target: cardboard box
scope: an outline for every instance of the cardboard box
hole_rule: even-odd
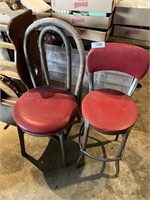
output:
[[[150,27],[150,9],[146,8],[136,8],[120,7],[116,7],[114,12],[113,23],[113,24],[120,25],[128,25],[139,26],[143,26]]]
[[[74,26],[87,27],[91,28],[104,29],[108,29],[111,25],[112,19],[112,15],[111,13],[110,17],[103,17],[87,16],[77,16],[70,14],[66,14],[54,13],[53,11],[52,16],[63,20],[64,20]]]
[[[113,10],[115,6],[114,0],[51,0],[51,5],[53,10],[62,9],[77,11],[88,11],[97,12],[112,13]]]
[[[117,36],[122,37],[136,39],[141,40],[150,41],[150,30],[147,29],[146,31],[146,29],[136,28],[124,26],[119,26],[115,25],[114,27],[113,36]]]
[[[80,28],[75,27],[75,28],[80,36],[82,40],[83,39],[92,41],[96,41],[98,42],[102,41],[106,41],[109,36],[112,29],[112,27],[106,31],[102,31],[94,30],[90,29]]]

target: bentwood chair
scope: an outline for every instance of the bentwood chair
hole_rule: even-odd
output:
[[[24,50],[25,58],[27,63],[30,76],[34,87],[25,93],[19,98],[14,106],[13,116],[18,128],[19,135],[21,147],[21,151],[22,155],[26,154],[25,148],[24,133],[27,133],[33,136],[49,137],[60,143],[61,150],[64,166],[66,164],[65,141],[67,138],[70,131],[71,127],[78,117],[79,119],[79,109],[80,107],[82,83],[85,69],[85,53],[83,44],[78,34],[74,28],[63,20],[52,18],[44,18],[36,21],[31,24],[27,29],[25,33],[24,40]],[[61,37],[65,46],[66,52],[66,70],[67,68],[66,84],[61,84],[61,86],[55,86],[53,82],[50,79],[50,73],[46,55],[44,39],[47,33],[50,34],[55,34]],[[40,55],[42,76],[43,78],[43,84],[39,83],[37,76],[37,72],[36,68],[33,64],[34,60],[32,60],[31,52],[29,47],[32,41],[30,37],[36,32],[37,34],[37,39]],[[79,53],[80,62],[79,71],[75,87],[72,83],[72,75],[71,48],[70,39],[69,41],[68,35],[73,38]]]
[[[96,160],[102,161],[104,165],[108,162],[115,161],[116,171],[115,175],[111,175],[111,177],[117,177],[119,173],[119,160],[121,160],[124,148],[131,129],[135,123],[138,117],[138,108],[130,97],[133,93],[139,81],[146,73],[148,69],[149,65],[149,57],[147,51],[142,48],[133,45],[117,43],[106,43],[106,46],[103,48],[96,48],[90,50],[87,56],[87,69],[89,77],[89,89],[90,91],[83,99],[81,108],[84,120],[84,123],[80,131],[80,137],[83,136],[81,145],[80,146],[80,154],[77,163],[78,168],[82,163],[82,159],[84,155]],[[102,72],[103,70],[117,72],[130,75],[133,77],[131,84],[126,94],[121,91],[114,89],[108,88],[94,89],[94,74],[99,71]],[[118,148],[117,153],[114,158],[108,150],[104,149],[105,144],[108,147],[109,142],[100,143],[102,149],[103,155],[100,157],[89,152],[88,145],[88,141],[89,137],[93,137],[89,133],[92,128],[95,133],[108,135],[107,136],[108,139],[112,136],[116,136],[115,140],[118,142],[118,136],[122,134],[122,139]],[[115,141],[111,140],[111,144]],[[108,173],[104,175],[109,176]]]

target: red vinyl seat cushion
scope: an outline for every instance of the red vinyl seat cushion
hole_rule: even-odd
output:
[[[138,112],[137,108],[135,104],[131,99],[130,97],[121,92],[115,90],[107,89],[101,89],[103,90],[93,91],[86,95],[82,103],[82,112],[85,119],[97,130],[107,134],[114,134],[118,132],[121,132],[128,129],[129,128],[135,123],[138,117]]]
[[[24,130],[28,132],[40,134],[51,133],[57,132],[64,129],[65,128],[73,121],[76,116],[76,115],[78,108],[76,100],[74,96],[68,91],[64,89],[54,88],[47,86],[42,86],[44,87],[40,87],[32,89],[22,95],[17,101],[14,107],[14,119],[17,124]]]

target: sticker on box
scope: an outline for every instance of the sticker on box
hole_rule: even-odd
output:
[[[105,42],[104,41],[102,42],[92,42],[91,44],[91,48],[104,48],[105,46]]]

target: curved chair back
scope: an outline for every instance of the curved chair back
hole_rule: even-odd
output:
[[[73,38],[76,44],[79,54],[80,62],[78,79],[77,79],[74,92],[74,94],[77,98],[81,95],[82,82],[85,69],[85,53],[83,44],[79,36],[74,28],[70,25],[64,21],[59,19],[53,18],[45,18],[37,21],[36,21],[28,27],[25,34],[24,43],[24,50],[30,76],[33,83],[34,87],[36,87],[40,85],[36,72],[35,68],[33,66],[33,61],[31,53],[32,52],[29,47],[29,45],[31,41],[31,36],[35,31],[38,32],[38,36],[39,40],[38,39],[39,44],[38,45],[40,54],[41,66],[42,73],[44,77],[44,81],[47,85],[51,85],[50,77],[50,73],[48,69],[46,54],[46,52],[44,46],[44,38],[47,32],[51,33],[54,32],[59,35],[62,39],[65,45],[67,58],[67,89],[71,91],[72,81],[72,71],[71,52],[71,46],[68,37],[68,35]]]

